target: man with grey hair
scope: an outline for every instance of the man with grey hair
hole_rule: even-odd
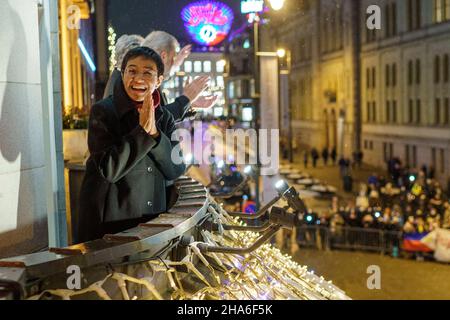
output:
[[[192,81],[188,81],[184,86],[184,90],[183,95],[175,99],[174,103],[168,104],[165,96],[160,90],[161,100],[161,105],[166,107],[172,114],[177,122],[182,120],[188,115],[195,112],[188,112],[191,106],[195,108],[203,109],[207,109],[213,106],[218,97],[214,96],[201,96],[209,86],[210,76],[202,76]],[[169,79],[174,68],[181,66],[184,61],[189,55],[191,51],[191,46],[185,46],[177,55],[180,45],[176,38],[164,31],[152,31],[145,39],[142,45],[150,48],[156,51],[161,57],[163,61],[165,69],[164,80]]]
[[[137,35],[122,35],[117,41],[115,47],[115,56],[116,64],[114,69],[109,79],[105,89],[103,98],[105,99],[113,94],[113,90],[115,82],[120,79],[121,73],[120,69],[124,58],[128,51],[141,46],[144,40],[143,36]]]

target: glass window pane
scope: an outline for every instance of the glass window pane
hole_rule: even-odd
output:
[[[190,61],[185,61],[184,64],[184,71],[189,73],[192,72],[192,62]]]
[[[211,72],[211,61],[204,61],[203,66],[203,71],[207,73]]]
[[[195,61],[194,64],[194,72],[197,73],[201,73],[202,71],[202,62],[200,61]]]

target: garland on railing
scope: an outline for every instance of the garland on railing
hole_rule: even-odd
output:
[[[293,261],[291,257],[283,254],[276,248],[269,244],[265,244],[255,251],[245,256],[219,253],[211,253],[203,254],[198,247],[201,242],[193,242],[188,247],[188,254],[180,261],[173,261],[157,259],[143,263],[153,274],[164,273],[170,286],[169,290],[170,298],[176,300],[229,299],[240,300],[311,299],[349,299],[344,292],[333,285],[331,281],[326,281]],[[34,300],[40,299],[46,294],[54,295],[65,300],[95,291],[100,299],[108,300],[112,299],[102,287],[108,279],[115,280],[124,300],[151,299],[163,299],[161,295],[150,281],[146,279],[138,279],[125,274],[113,272],[101,281],[95,283],[85,289],[77,291],[67,290],[47,290],[36,296],[29,298]],[[224,231],[221,224],[234,225],[244,225],[239,219],[233,218],[219,205],[212,198],[208,210],[210,217],[220,227],[218,232],[201,231],[203,243],[215,246],[242,247],[250,245],[260,236],[256,233],[248,232]],[[144,286],[150,294],[140,297],[135,296],[130,297],[127,288],[127,282],[138,284]],[[185,289],[186,282],[195,278],[199,280],[202,287],[193,293]],[[188,273],[178,271],[179,267],[184,267]]]

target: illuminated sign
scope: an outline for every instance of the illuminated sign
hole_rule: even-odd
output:
[[[234,18],[232,9],[228,6],[220,2],[214,1],[198,1],[187,6],[182,10],[181,15],[183,22],[188,33],[194,41],[202,45],[213,46],[222,42],[227,36],[231,28]]]
[[[242,0],[241,3],[241,13],[245,14],[252,13],[258,13],[263,11],[264,9],[264,0]]]

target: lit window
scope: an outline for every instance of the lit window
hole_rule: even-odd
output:
[[[188,73],[192,72],[192,62],[190,61],[185,61],[184,64],[184,71]]]
[[[207,73],[211,72],[211,61],[204,61],[203,66],[203,71]]]
[[[231,82],[229,83],[228,92],[229,90],[228,94],[229,98],[234,98],[234,82]]]
[[[224,85],[224,77],[222,76],[217,76],[216,79],[216,84],[218,87],[222,87],[223,89]]]
[[[226,64],[224,60],[221,60],[216,63],[216,71],[219,73],[223,73],[225,70],[225,64]]]
[[[200,61],[195,61],[194,64],[194,72],[197,73],[201,73],[202,71],[202,62]]]

